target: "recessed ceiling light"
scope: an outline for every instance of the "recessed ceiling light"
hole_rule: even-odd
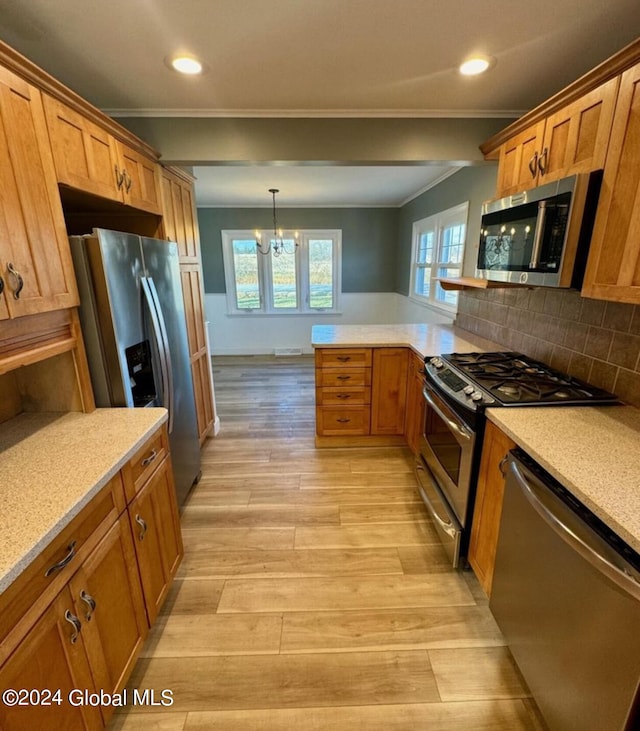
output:
[[[168,58],[168,65],[177,72],[187,75],[197,75],[203,73],[204,69],[204,64],[194,56],[189,54],[178,54]]]
[[[483,73],[489,69],[496,61],[491,56],[475,56],[468,59],[459,66],[459,71],[462,75],[471,76]]]

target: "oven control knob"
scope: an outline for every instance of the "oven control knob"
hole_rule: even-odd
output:
[[[480,391],[474,391],[470,396],[471,400],[477,402],[477,401],[481,401],[483,397]]]
[[[442,360],[441,359],[437,357],[433,357],[432,359],[431,357],[430,363],[437,369],[442,368],[444,364]]]
[[[474,388],[472,385],[466,385],[468,386],[464,387],[463,391],[466,395],[471,396],[471,394],[473,394],[475,389]]]

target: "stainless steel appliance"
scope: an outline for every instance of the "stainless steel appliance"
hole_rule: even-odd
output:
[[[490,608],[507,640],[512,653],[551,731],[630,731],[640,727],[640,556],[523,452],[514,449],[509,459]]]
[[[481,231],[477,267],[477,276],[490,280],[553,287],[581,287],[600,188],[601,172],[575,175],[533,189],[484,204],[482,210]]]
[[[182,504],[192,485],[200,477],[200,451],[177,248],[176,243],[96,228],[91,235],[70,237],[70,241],[81,301],[80,316],[96,403],[100,407],[132,407],[165,406],[169,413],[168,427],[178,502]]]
[[[575,405],[617,403],[615,396],[553,369],[520,353],[508,352],[480,353],[453,353],[425,359],[424,390],[426,412],[419,458],[416,463],[419,491],[454,566],[463,565],[468,545],[475,495],[475,487],[484,431],[485,411],[488,407]]]

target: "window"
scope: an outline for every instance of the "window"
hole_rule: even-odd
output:
[[[445,291],[437,280],[441,277],[461,277],[468,213],[468,202],[416,222],[413,226],[413,239],[410,299],[449,311],[456,311],[458,295],[457,291]]]
[[[337,312],[339,308],[341,249],[341,230],[299,231],[299,246],[295,254],[283,253],[279,256],[274,256],[272,251],[266,255],[261,254],[257,249],[253,231],[232,231],[224,230],[222,236],[228,311],[232,314],[297,314],[325,312]],[[286,249],[294,249],[294,240],[285,238]]]

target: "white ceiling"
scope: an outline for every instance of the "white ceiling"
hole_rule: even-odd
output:
[[[534,0],[518,3],[508,0],[174,0],[0,0],[0,38],[97,106],[116,116],[486,116],[512,117],[535,106],[640,35],[638,0]],[[278,169],[277,177],[257,168],[238,167],[198,169],[197,194],[204,204],[228,204],[233,190],[235,205],[259,205],[269,187],[280,187],[283,201],[292,205],[318,204],[331,192],[329,204],[395,205],[429,184],[429,175],[442,175],[443,168],[318,168],[307,166]],[[168,69],[163,60],[179,49],[198,55],[209,68],[201,78],[185,78]],[[461,60],[472,52],[483,52],[496,58],[495,68],[483,78],[461,78],[456,70]],[[209,190],[206,181],[210,177],[223,186]]]

